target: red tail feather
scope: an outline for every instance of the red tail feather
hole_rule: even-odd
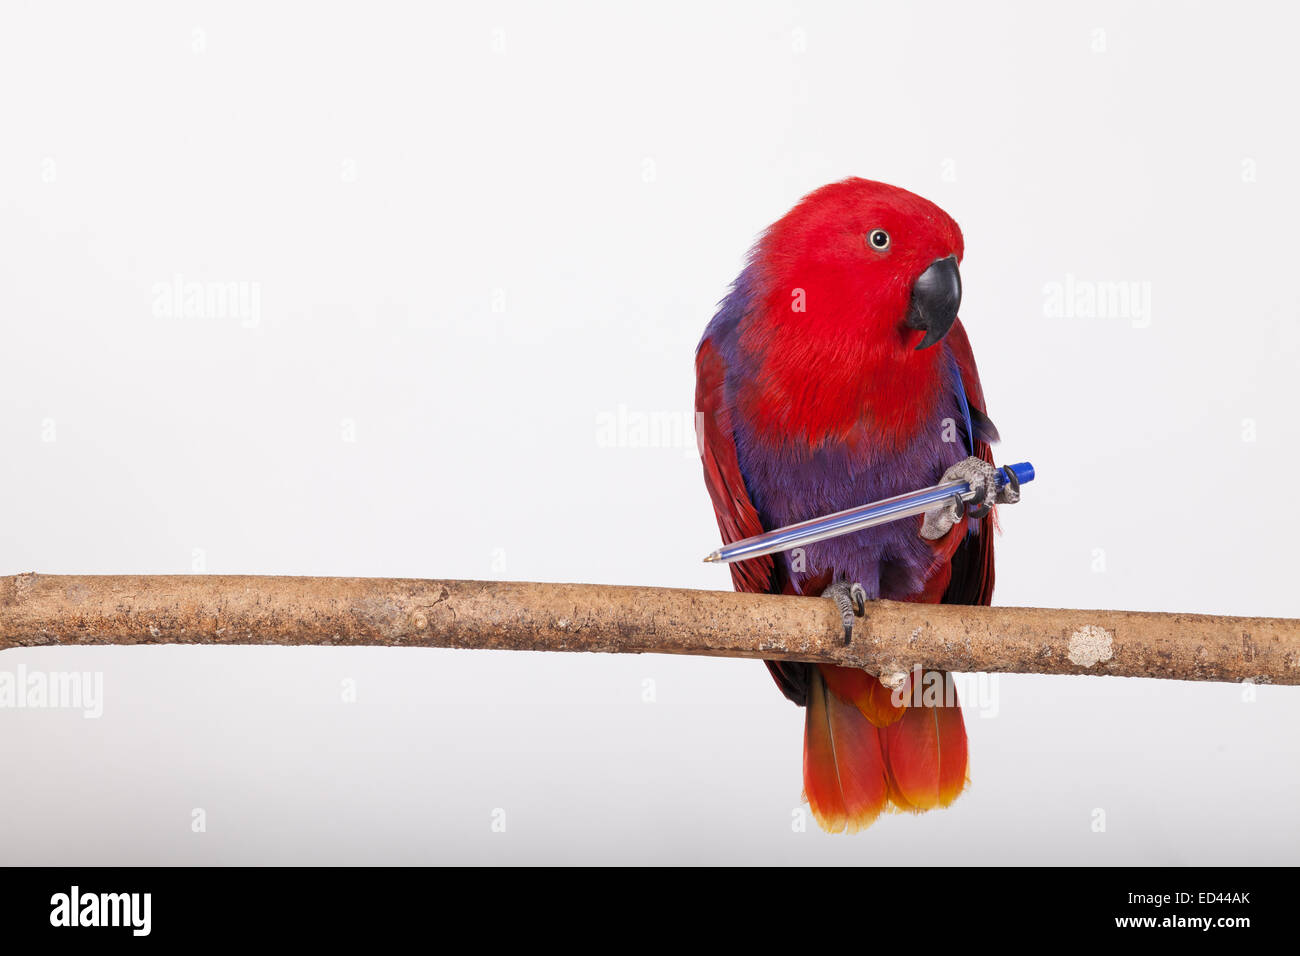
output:
[[[949,675],[931,671],[922,678],[923,689],[938,677],[942,677],[943,700],[936,704],[926,699],[928,693],[909,707],[903,718],[881,732],[889,785],[889,798],[901,809],[917,812],[950,805],[962,791],[967,780],[968,752],[963,719]]]
[[[829,691],[819,669],[813,668],[810,676],[805,728],[804,779],[805,796],[820,826],[829,832],[856,831],[871,824],[888,803],[887,784],[879,732],[854,705]]]

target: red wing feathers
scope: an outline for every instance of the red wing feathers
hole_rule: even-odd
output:
[[[765,529],[748,493],[740,468],[724,392],[726,366],[722,358],[709,339],[704,339],[698,350],[696,360],[697,385],[695,405],[697,437],[706,482],[723,542],[730,543],[762,533]],[[735,589],[742,592],[761,593],[781,592],[787,588],[777,578],[774,560],[770,555],[730,564]],[[764,661],[774,680],[788,699],[802,707],[807,702],[808,666],[800,663]]]
[[[924,597],[916,598],[929,603],[988,605],[991,601],[995,578],[993,549],[994,515],[979,521],[978,531],[971,535],[962,532],[948,559],[947,582],[941,587],[927,586]],[[989,440],[996,440],[997,434],[988,417],[978,371],[967,335],[961,322],[957,319],[945,338],[956,361],[972,417],[976,424],[972,438],[973,455],[991,463],[993,458]]]
[[[699,346],[696,361],[697,385],[695,404],[697,439],[704,466],[705,481],[712,500],[723,543],[729,543],[763,533],[764,529],[745,485],[738,461],[729,415],[724,396],[725,364],[711,341],[707,339]],[[756,593],[767,593],[773,590],[775,565],[771,555],[730,564],[735,590]]]

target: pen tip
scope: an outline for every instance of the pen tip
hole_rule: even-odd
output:
[[[715,551],[704,557],[704,563],[714,563],[718,562],[720,557],[719,553]]]

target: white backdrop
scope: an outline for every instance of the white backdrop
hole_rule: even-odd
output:
[[[6,9],[0,27],[0,572],[203,572],[478,577],[724,588],[727,572],[698,561],[718,540],[690,430],[694,344],[755,235],[811,188],[852,174],[893,182],[939,202],[965,230],[964,309],[1005,461],[1033,459],[1041,477],[1002,518],[997,603],[1299,616],[1294,554],[1300,507],[1286,487],[1300,464],[1293,398],[1300,345],[1293,21],[1274,4],[1098,6],[1070,13],[1033,4],[762,4],[532,5],[495,2],[477,8],[201,3]],[[756,662],[377,649],[64,648],[4,652],[0,669],[102,674],[102,717],[67,709],[0,708],[0,853],[8,863],[303,862],[1295,863],[1300,857],[1300,689],[1089,678],[1001,677],[986,716],[969,709],[973,786],[948,812],[884,818],[862,836],[832,837],[798,826],[802,719]]]

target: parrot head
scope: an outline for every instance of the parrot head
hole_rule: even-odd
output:
[[[956,318],[962,292],[958,267],[964,251],[960,228],[942,209],[918,195],[884,183],[852,178],[814,190],[766,232],[758,248],[769,278],[790,298],[790,287],[804,290],[804,315],[810,326],[805,332],[864,336],[907,350],[925,350],[942,339]]]
[[[850,438],[861,430],[864,416],[888,439],[901,442],[920,424],[946,366],[938,347],[956,321],[961,298],[960,262],[964,251],[961,231],[953,219],[933,203],[902,188],[857,177],[817,188],[763,233],[751,254],[752,314],[742,334],[742,347],[756,363],[758,374],[741,392],[742,406],[774,441],[797,433],[814,446],[830,438]]]

